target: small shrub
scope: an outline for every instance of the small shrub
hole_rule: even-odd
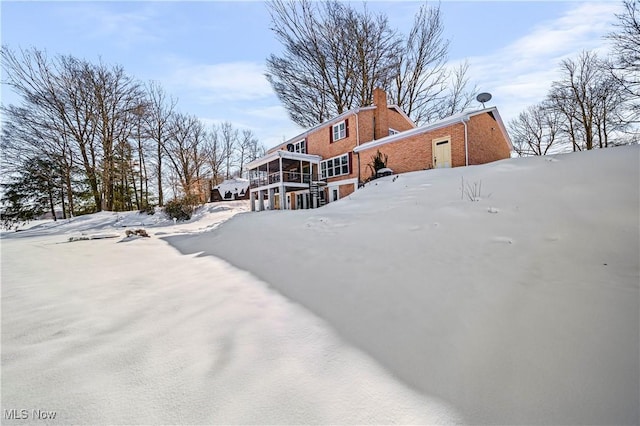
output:
[[[371,180],[378,178],[377,173],[379,170],[387,167],[388,155],[382,153],[378,150],[375,156],[371,157],[372,162],[366,165],[371,169],[372,175],[370,179]]]
[[[464,181],[464,177],[462,177],[461,182],[461,198],[464,199],[465,194],[469,200],[473,202],[479,201],[481,199],[482,181],[476,182],[472,184],[466,183],[466,186]]]
[[[155,212],[155,206],[151,204],[145,204],[147,205],[143,205],[139,212],[141,214],[153,215]]]
[[[166,203],[164,209],[165,214],[171,219],[175,219],[181,221],[186,220],[190,220],[195,208],[198,204],[198,199],[194,196],[186,196],[186,197],[179,199],[172,200]]]

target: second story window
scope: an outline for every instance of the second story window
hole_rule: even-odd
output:
[[[332,126],[331,138],[331,142],[334,142],[341,139],[348,137],[348,124],[347,120],[344,120]]]
[[[306,142],[304,139],[294,144],[294,152],[306,154]]]

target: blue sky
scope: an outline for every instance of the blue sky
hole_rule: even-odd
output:
[[[34,46],[47,51],[49,55],[69,54],[90,60],[122,65],[127,72],[141,80],[158,80],[170,95],[177,98],[179,111],[195,114],[207,123],[232,122],[236,127],[251,129],[267,148],[298,134],[302,129],[290,121],[264,76],[265,58],[281,49],[270,30],[270,18],[264,2],[217,1],[57,2],[4,1],[0,2],[1,32],[2,43],[14,49]],[[468,58],[470,65],[470,77],[480,90],[492,93],[494,98],[486,105],[496,105],[506,122],[528,106],[543,99],[557,73],[559,61],[583,50],[597,49],[606,54],[609,44],[602,38],[611,28],[615,13],[621,10],[621,2],[492,1],[443,1],[441,5],[446,35],[451,41],[449,56],[452,64]],[[392,26],[406,32],[421,1],[368,1],[369,9],[386,13]],[[18,99],[3,85],[1,95],[3,103],[15,103]]]

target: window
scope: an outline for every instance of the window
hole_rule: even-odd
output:
[[[322,178],[326,178],[338,176],[345,175],[349,174],[349,155],[345,153],[344,155],[332,158],[321,162],[321,172]]]
[[[306,154],[306,142],[304,139],[296,143],[294,143],[294,152]]]
[[[343,121],[332,126],[332,141],[336,141],[347,137],[347,132],[346,121]]]
[[[400,133],[400,132],[394,129],[390,128],[389,129],[389,136],[394,135]]]

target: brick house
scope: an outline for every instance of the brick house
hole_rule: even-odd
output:
[[[373,95],[374,105],[352,109],[334,118],[309,129],[301,134],[267,151],[266,155],[248,164],[247,169],[249,173],[251,210],[315,208],[349,195],[372,176],[369,164],[378,151],[388,157],[387,166],[397,173],[444,167],[454,167],[486,163],[510,157],[512,146],[504,125],[495,107],[457,114],[424,126],[417,127],[407,115],[396,105],[388,105],[385,90],[375,89]]]

